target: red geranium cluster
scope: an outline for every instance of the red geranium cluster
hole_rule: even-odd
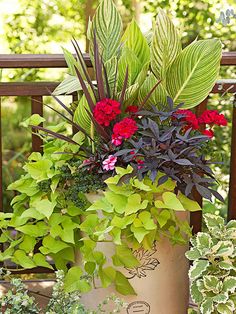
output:
[[[105,98],[97,103],[94,109],[93,113],[96,120],[100,125],[109,126],[111,122],[112,121],[116,119],[117,115],[121,113],[120,107],[120,103],[118,101],[107,98]]]
[[[186,122],[187,124],[187,128],[185,126],[185,130],[191,128],[196,130],[200,130],[202,134],[206,135],[211,138],[215,135],[212,129],[214,125],[222,126],[226,126],[227,125],[227,121],[223,114],[221,114],[216,110],[206,110],[202,113],[200,117],[197,117],[192,111],[188,110],[177,110],[175,114],[174,115],[176,118],[179,114],[180,115],[184,117],[181,117],[181,120]],[[210,129],[206,129],[206,125],[210,125]]]
[[[182,109],[184,110],[177,110],[175,114],[175,116],[178,115],[176,116],[180,115],[184,117],[181,118],[181,120],[186,122],[189,128],[195,129],[195,130],[199,128],[199,123],[198,119],[195,114],[191,111],[190,110],[186,110]]]
[[[124,118],[124,119],[114,125],[113,130],[112,141],[114,145],[119,146],[122,142],[123,139],[127,139],[131,137],[138,129],[136,121],[130,118]]]
[[[225,126],[227,125],[227,121],[223,114],[218,114],[220,113],[216,110],[205,110],[202,114],[198,119],[199,123],[202,124],[212,125]]]

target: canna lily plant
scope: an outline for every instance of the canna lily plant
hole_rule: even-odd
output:
[[[215,39],[195,41],[182,50],[180,36],[170,19],[161,9],[153,26],[151,41],[143,35],[134,19],[122,35],[122,24],[120,16],[111,0],[102,0],[93,19],[89,24],[90,56],[94,69],[94,78],[90,77],[79,46],[76,40],[71,40],[77,57],[64,49],[65,58],[69,69],[69,75],[56,89],[52,95],[64,109],[65,114],[49,107],[64,119],[62,124],[45,128],[39,125],[45,119],[35,115],[23,123],[44,139],[44,154],[33,153],[24,167],[26,174],[8,188],[20,193],[12,200],[13,214],[0,215],[1,241],[6,249],[0,256],[1,261],[9,259],[23,267],[30,268],[37,266],[52,268],[50,261],[53,260],[57,268],[66,271],[65,286],[68,292],[76,290],[87,293],[94,285],[94,278],[99,278],[101,286],[106,287],[113,284],[118,292],[125,295],[136,293],[129,280],[119,268],[124,267],[132,276],[143,277],[147,270],[154,269],[160,264],[155,260],[144,266],[137,256],[137,249],[152,251],[155,243],[165,236],[173,244],[185,244],[192,232],[187,220],[183,222],[175,213],[179,211],[187,212],[201,209],[194,197],[196,191],[202,196],[210,200],[214,197],[222,198],[214,189],[215,179],[210,167],[211,161],[202,153],[214,135],[213,127],[225,126],[227,122],[223,115],[214,110],[207,110],[199,118],[190,110],[206,98],[215,83],[219,70],[221,54],[221,42]],[[67,107],[57,96],[77,92],[79,101]],[[99,245],[100,242],[113,242],[114,254],[108,264],[108,258]],[[102,196],[92,203],[86,194],[99,191]],[[66,132],[68,124],[75,131],[71,137]],[[16,230],[10,231],[9,226]]]

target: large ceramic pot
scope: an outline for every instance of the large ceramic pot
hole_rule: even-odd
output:
[[[82,296],[82,302],[91,309],[95,309],[97,305],[108,296],[112,294],[116,294],[128,304],[128,308],[121,313],[124,314],[187,314],[189,291],[188,272],[189,266],[188,261],[185,257],[185,253],[188,249],[188,246],[172,246],[167,238],[163,238],[152,246],[154,247],[150,252],[143,249],[135,250],[134,253],[140,262],[140,267],[133,269],[120,269],[126,275],[138,296],[123,296],[118,294],[114,287],[104,288],[99,287],[99,282],[97,287],[87,294]],[[99,249],[101,249],[108,259],[114,254],[114,245],[110,243],[99,244]],[[90,202],[95,202],[102,194],[92,194],[87,196]],[[177,215],[182,219],[188,219],[188,214],[182,212]]]

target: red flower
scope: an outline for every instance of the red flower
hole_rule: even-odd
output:
[[[198,120],[200,124],[206,124],[211,125],[215,124],[221,126],[225,126],[227,125],[227,121],[223,114],[218,114],[220,113],[216,110],[205,110],[202,114],[198,119]]]
[[[214,133],[211,129],[209,130],[206,129],[202,131],[202,134],[208,136],[210,138],[212,138],[214,135]]]
[[[93,111],[94,116],[96,120],[100,125],[109,126],[111,121],[113,121],[117,116],[117,115],[121,113],[120,107],[120,103],[118,101],[106,98],[97,103]]]
[[[179,118],[178,115],[184,116],[181,119],[181,120],[186,122],[189,128],[195,129],[195,130],[199,128],[199,125],[198,120],[196,116],[192,111],[188,110],[180,109],[181,110],[177,110],[174,114],[174,118],[175,117]]]
[[[125,111],[126,113],[130,113],[130,114],[138,112],[139,108],[138,106],[130,105],[132,106],[128,106]]]
[[[133,119],[129,118],[124,118],[124,119],[114,125],[113,130],[113,136],[116,137],[120,137],[128,139],[129,138],[135,133],[138,129],[136,122]]]
[[[138,169],[142,169],[144,167],[142,166],[144,163],[144,161],[140,159],[138,161],[137,159]]]

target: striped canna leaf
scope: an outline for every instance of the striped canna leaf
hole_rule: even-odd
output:
[[[184,49],[174,61],[168,69],[166,79],[166,88],[169,96],[173,99],[175,104],[177,105],[183,102],[184,104],[183,108],[193,108],[204,100],[208,96],[214,85],[218,75],[220,67],[221,53],[222,49],[220,40],[216,39],[210,39],[208,40],[203,40],[195,41]]]
[[[153,72],[157,78],[162,80],[162,82],[165,82],[166,74],[168,68],[182,50],[180,38],[178,33],[170,18],[165,14],[163,10],[160,9],[159,13],[157,17],[156,24],[153,25],[153,35],[151,45],[151,67]]]
[[[139,62],[143,65],[148,63],[146,62],[150,62],[150,48],[149,48],[147,40],[141,31],[135,20],[133,19],[129,25],[128,25],[124,34],[121,41],[123,42],[125,47],[129,48],[135,55],[138,58]]]
[[[98,8],[92,21],[89,26],[89,30],[90,48],[91,59],[93,59],[93,32],[96,28],[96,35],[100,53],[102,57],[104,63],[111,59],[115,54],[116,56],[120,43],[122,28],[122,21],[120,15],[117,10],[112,0],[102,0]]]

